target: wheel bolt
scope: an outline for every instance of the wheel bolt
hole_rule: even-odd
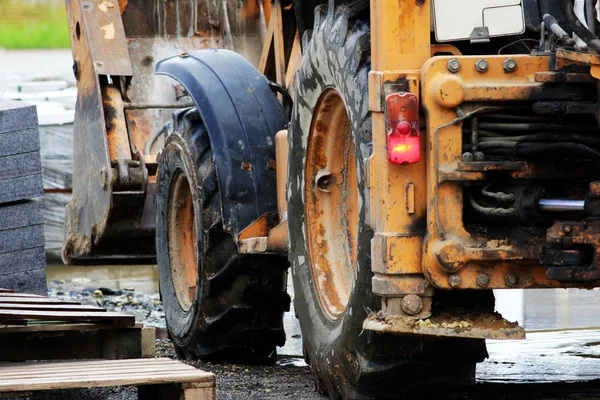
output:
[[[456,275],[452,275],[448,278],[448,282],[450,286],[454,288],[458,288],[459,287],[461,283],[461,279],[460,276]]]
[[[461,67],[461,65],[457,58],[453,58],[448,61],[447,68],[450,72],[455,73],[459,71]]]
[[[418,314],[423,308],[423,302],[420,296],[416,294],[407,294],[402,300],[402,310],[408,315],[414,316]]]
[[[481,287],[487,287],[490,282],[490,278],[488,275],[484,274],[479,274],[476,280],[477,285]]]
[[[478,72],[486,72],[488,69],[488,62],[484,59],[481,59],[477,60],[475,65]]]

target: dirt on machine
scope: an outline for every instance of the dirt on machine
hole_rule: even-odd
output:
[[[600,141],[598,91],[600,56],[595,0],[535,0],[302,1],[66,0],[78,93],[74,130],[73,198],[66,210],[64,257],[66,263],[157,263],[168,332],[181,358],[271,364],[285,339],[282,317],[291,304],[286,290],[289,273],[294,285],[294,306],[301,326],[305,359],[313,369],[317,390],[334,398],[390,398],[474,383],[475,364],[487,358],[485,339],[524,339],[524,329],[494,312],[493,289],[592,288],[600,286]]]

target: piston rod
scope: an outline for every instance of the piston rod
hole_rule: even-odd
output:
[[[585,200],[557,199],[540,199],[538,202],[539,209],[543,211],[554,212],[584,212]]]

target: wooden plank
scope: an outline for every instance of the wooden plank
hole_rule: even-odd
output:
[[[116,327],[112,324],[88,323],[87,322],[81,323],[74,322],[72,323],[63,323],[41,324],[37,324],[25,326],[0,326],[0,334],[7,333],[24,333],[47,332],[60,332],[90,330],[100,330],[113,329]],[[132,327],[128,327],[125,329],[134,329],[138,328],[141,329],[142,325],[141,323],[137,323]]]
[[[273,29],[274,43],[274,56],[276,75],[276,83],[285,88],[286,84],[285,79],[285,62],[283,34],[282,13],[280,0],[274,0],[271,16],[275,25]]]
[[[129,325],[133,326],[135,323],[135,316],[113,312],[106,312],[102,313],[94,312],[73,312],[51,311],[38,311],[16,310],[7,311],[5,310],[0,310],[0,321],[7,319],[15,320],[16,319],[39,320],[68,321],[97,321],[102,322],[111,321],[116,324],[123,325]]]
[[[43,298],[41,297],[47,298],[47,296],[37,295],[33,294],[19,293],[4,293],[3,292],[2,297],[11,297],[34,298]]]
[[[285,76],[285,86],[288,90],[292,96],[293,82],[294,76],[301,63],[302,56],[301,51],[300,40],[297,32],[296,32],[291,52],[290,57]]]
[[[44,297],[36,298],[21,298],[5,297],[3,293],[0,297],[0,303],[9,304],[81,304],[80,302],[68,300],[64,300],[55,298],[48,298]]]
[[[142,373],[164,372],[165,374],[193,370],[195,369],[185,364],[177,363],[167,366],[160,363],[147,365],[143,364],[138,365],[120,366],[110,365],[92,366],[87,369],[75,365],[68,368],[54,368],[42,370],[37,368],[32,368],[22,371],[2,371],[2,376],[0,382],[4,380],[47,378],[60,377],[66,374],[71,378],[84,377],[92,378],[100,374],[105,377],[118,377],[122,375],[136,375]]]
[[[145,358],[151,358],[155,357],[156,353],[156,332],[155,328],[143,328],[141,332],[141,356]]]
[[[167,365],[170,363],[179,363],[181,362],[166,358],[152,358],[148,359],[142,358],[133,358],[135,359],[115,360],[102,360],[74,361],[70,360],[66,361],[41,361],[33,363],[29,362],[9,363],[4,363],[0,362],[0,371],[17,370],[30,370],[34,365],[36,369],[42,369],[46,368],[50,369],[67,367],[71,366],[75,366],[79,368],[86,368],[95,367],[101,365],[115,366],[122,365],[142,365],[156,363]],[[0,379],[4,376],[0,374]]]
[[[19,392],[41,390],[64,389],[109,386],[150,385],[173,383],[185,383],[185,388],[193,389],[214,387],[214,375],[179,362],[168,359],[133,359],[133,360],[70,362],[0,364],[0,392]]]
[[[43,311],[72,311],[74,312],[79,311],[86,312],[84,311],[95,312],[105,312],[108,310],[96,306],[88,305],[57,304],[9,304],[3,303],[5,304],[0,304],[0,310],[20,310]],[[0,333],[2,332],[2,328],[0,328]]]
[[[13,379],[9,381],[0,381],[0,392],[15,392],[45,390],[66,389],[99,387],[116,386],[126,386],[167,383],[177,383],[193,381],[200,381],[211,378],[212,374],[198,370],[194,371],[184,371],[171,374],[167,374],[166,371],[158,373],[141,373],[136,376],[108,377],[80,377],[72,378],[65,376],[50,378],[26,379],[21,380]]]

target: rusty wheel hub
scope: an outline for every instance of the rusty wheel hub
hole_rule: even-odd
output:
[[[357,254],[358,218],[358,186],[355,153],[351,127],[344,103],[337,91],[328,88],[321,95],[313,114],[308,145],[305,180],[305,209],[308,249],[312,274],[321,306],[328,317],[334,320],[339,318],[346,308],[349,301],[355,274]]]
[[[179,171],[174,179],[171,189],[168,224],[169,252],[172,279],[177,298],[183,310],[189,311],[191,307],[195,294],[198,276],[197,249],[197,239],[194,206],[192,194],[188,180],[183,172]]]

